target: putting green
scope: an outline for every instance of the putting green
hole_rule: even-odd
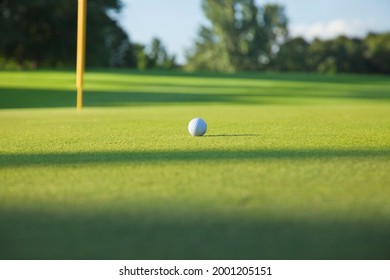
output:
[[[85,109],[80,114],[75,109],[74,73],[69,72],[42,71],[38,72],[0,72],[0,248],[0,258],[6,259],[390,259],[390,115],[390,82],[388,77],[343,75],[327,76],[308,74],[247,74],[225,75],[188,74],[169,72],[93,72],[86,75]],[[207,121],[208,131],[204,137],[190,137],[186,126],[193,117],[201,117]]]

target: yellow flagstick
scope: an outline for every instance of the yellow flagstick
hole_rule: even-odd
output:
[[[76,72],[76,76],[77,98],[77,109],[79,112],[82,110],[83,94],[83,80],[85,60],[86,36],[86,18],[87,14],[86,10],[87,0],[78,0],[78,19],[77,42],[77,53]]]

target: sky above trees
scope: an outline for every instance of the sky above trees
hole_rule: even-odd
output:
[[[289,28],[292,36],[303,36],[309,40],[317,37],[328,39],[341,34],[352,36],[364,36],[368,31],[381,32],[390,30],[390,18],[387,13],[390,9],[390,0],[317,0],[313,1],[303,0],[289,0],[267,1],[259,0],[258,3],[262,4],[272,2],[276,2],[285,6],[287,15],[290,21]],[[170,53],[176,53],[179,62],[184,62],[185,50],[191,47],[201,24],[207,24],[207,20],[201,9],[201,0],[123,0],[124,7],[119,19],[125,30],[129,33],[132,40],[147,43],[154,37],[160,37]]]

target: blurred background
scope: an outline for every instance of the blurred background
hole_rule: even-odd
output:
[[[227,72],[250,71],[295,71],[334,73],[390,73],[390,16],[390,0],[348,0],[344,1],[330,0],[305,1],[297,0],[272,2],[249,0],[169,0],[165,1],[151,0],[88,0],[87,47],[87,66],[137,69],[180,69],[186,71],[210,71]],[[75,66],[77,11],[77,0],[0,0],[0,69],[70,68]]]

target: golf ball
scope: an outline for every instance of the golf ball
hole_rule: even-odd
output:
[[[188,129],[189,133],[193,136],[202,136],[206,133],[207,129],[207,125],[205,121],[203,119],[199,118],[195,118],[191,120],[188,125]]]

